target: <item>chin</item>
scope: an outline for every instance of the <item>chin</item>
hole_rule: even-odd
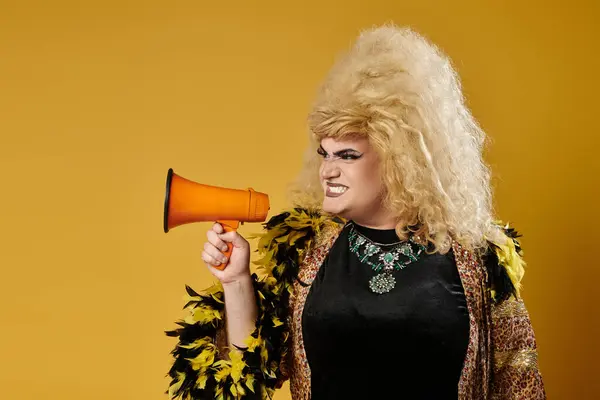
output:
[[[323,202],[322,206],[322,210],[327,213],[334,214],[338,216],[343,217],[344,211],[346,211],[346,207],[345,206],[342,202],[338,201],[334,198],[328,198],[326,197]]]

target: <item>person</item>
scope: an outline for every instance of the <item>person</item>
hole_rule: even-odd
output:
[[[200,294],[187,286],[189,315],[167,334],[179,340],[173,351],[169,390],[171,398],[194,399],[268,399],[288,378],[293,399],[543,399],[547,396],[537,362],[537,345],[529,316],[520,293],[525,263],[516,230],[496,220],[493,209],[489,169],[481,157],[486,136],[465,104],[458,76],[447,56],[423,36],[408,28],[385,25],[363,31],[349,51],[338,59],[321,86],[308,119],[310,139],[302,171],[288,189],[293,206],[270,218],[257,236],[258,272],[250,272],[250,243],[236,232],[225,233],[218,223],[208,231],[202,257],[218,282]],[[226,242],[234,244],[230,259],[223,258]],[[224,260],[229,262],[224,270],[213,268]]]

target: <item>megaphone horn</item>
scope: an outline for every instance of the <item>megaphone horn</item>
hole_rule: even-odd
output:
[[[215,221],[223,225],[226,232],[237,230],[240,223],[249,222],[265,222],[270,207],[268,194],[257,192],[250,188],[244,190],[219,187],[198,183],[184,178],[174,173],[171,167],[167,173],[164,207],[163,229],[165,233],[175,227],[189,223]],[[229,259],[232,249],[232,244],[228,242],[228,250],[222,253]],[[215,268],[224,269],[227,264],[221,264]]]

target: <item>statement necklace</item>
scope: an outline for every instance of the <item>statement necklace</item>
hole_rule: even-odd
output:
[[[370,279],[369,286],[372,292],[379,294],[387,293],[395,287],[396,281],[391,272],[403,269],[408,265],[418,260],[421,253],[425,250],[425,246],[414,242],[412,235],[408,241],[404,241],[388,244],[377,243],[357,231],[353,223],[350,223],[349,237],[349,246],[351,251],[356,254],[360,262],[368,264],[377,274]]]

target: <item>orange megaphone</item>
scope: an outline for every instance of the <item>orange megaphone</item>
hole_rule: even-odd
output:
[[[164,232],[166,233],[173,228],[187,223],[215,221],[223,225],[226,232],[236,230],[241,222],[265,222],[269,208],[269,195],[254,191],[251,187],[245,190],[224,188],[197,183],[181,177],[174,173],[173,169],[169,169],[166,182],[166,192],[164,206]],[[228,250],[223,252],[229,259],[232,249],[232,244],[228,242]],[[215,267],[221,270],[225,268],[226,263]]]

